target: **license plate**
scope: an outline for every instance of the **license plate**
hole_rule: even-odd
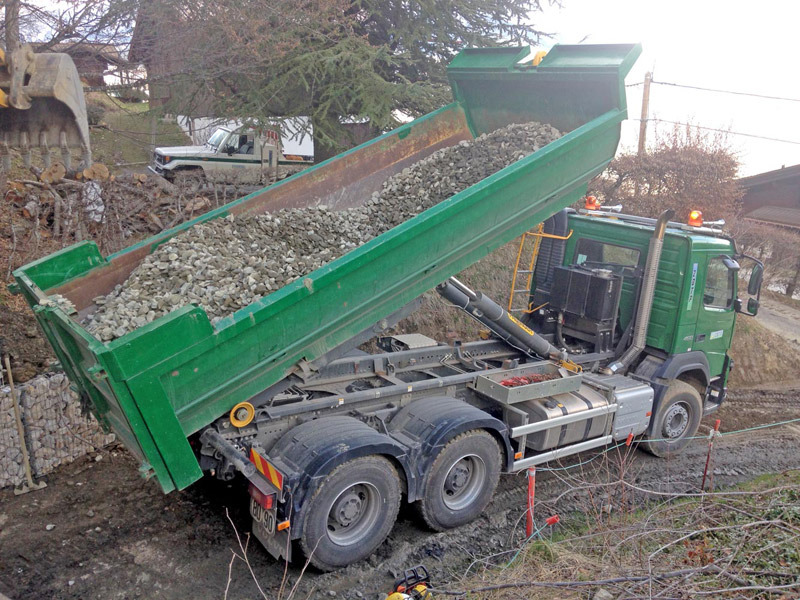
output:
[[[272,535],[275,533],[276,515],[276,509],[267,510],[262,507],[255,499],[251,497],[250,502],[250,513],[253,519],[254,524],[254,528],[258,528],[268,535]]]

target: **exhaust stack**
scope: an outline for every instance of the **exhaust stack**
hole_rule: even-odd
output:
[[[674,210],[668,209],[661,214],[656,222],[654,232],[649,245],[648,258],[644,274],[641,295],[634,328],[632,344],[618,360],[608,365],[604,370],[607,374],[614,374],[629,367],[645,347],[646,336],[652,308],[657,277],[665,230],[670,219],[674,214]]]

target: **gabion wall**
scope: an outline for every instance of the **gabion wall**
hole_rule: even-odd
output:
[[[27,445],[34,477],[40,477],[51,472],[60,465],[68,463],[85,454],[110,443],[115,439],[113,434],[105,434],[95,419],[81,414],[78,397],[70,388],[66,375],[59,373],[46,373],[24,383],[15,385],[20,404]],[[21,448],[15,420],[10,385],[0,386],[0,487],[19,485],[26,481]]]

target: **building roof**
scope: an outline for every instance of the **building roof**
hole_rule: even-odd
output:
[[[783,207],[769,206],[762,206],[752,211],[745,215],[746,219],[772,224],[795,228],[800,228],[800,209]]]
[[[64,53],[72,55],[81,54],[88,54],[105,60],[110,63],[117,64],[126,62],[121,57],[119,52],[115,46],[111,44],[84,41],[82,42],[60,42],[55,44],[49,45],[45,43],[32,43],[31,45],[35,51],[39,51],[59,53]]]
[[[796,177],[800,177],[800,164],[796,165],[758,174],[752,176],[741,178],[738,181],[741,186],[747,189],[761,185],[776,182],[787,179]]]

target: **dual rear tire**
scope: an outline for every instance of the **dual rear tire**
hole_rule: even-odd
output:
[[[501,469],[501,451],[493,437],[487,432],[480,430],[473,430],[457,436],[444,447],[433,463],[427,474],[424,486],[424,494],[418,507],[427,525],[437,532],[467,524],[479,516],[491,499],[498,482]]]
[[[309,506],[304,517],[300,547],[312,565],[326,572],[369,557],[389,535],[398,514],[402,492],[400,478],[394,465],[385,457],[372,455],[348,461],[331,472],[309,500]],[[484,430],[472,430],[456,437],[443,448],[426,473],[423,496],[419,503],[419,509],[426,523],[434,530],[441,531],[462,525],[476,518],[490,501],[498,481],[501,468],[501,451],[496,441]]]

